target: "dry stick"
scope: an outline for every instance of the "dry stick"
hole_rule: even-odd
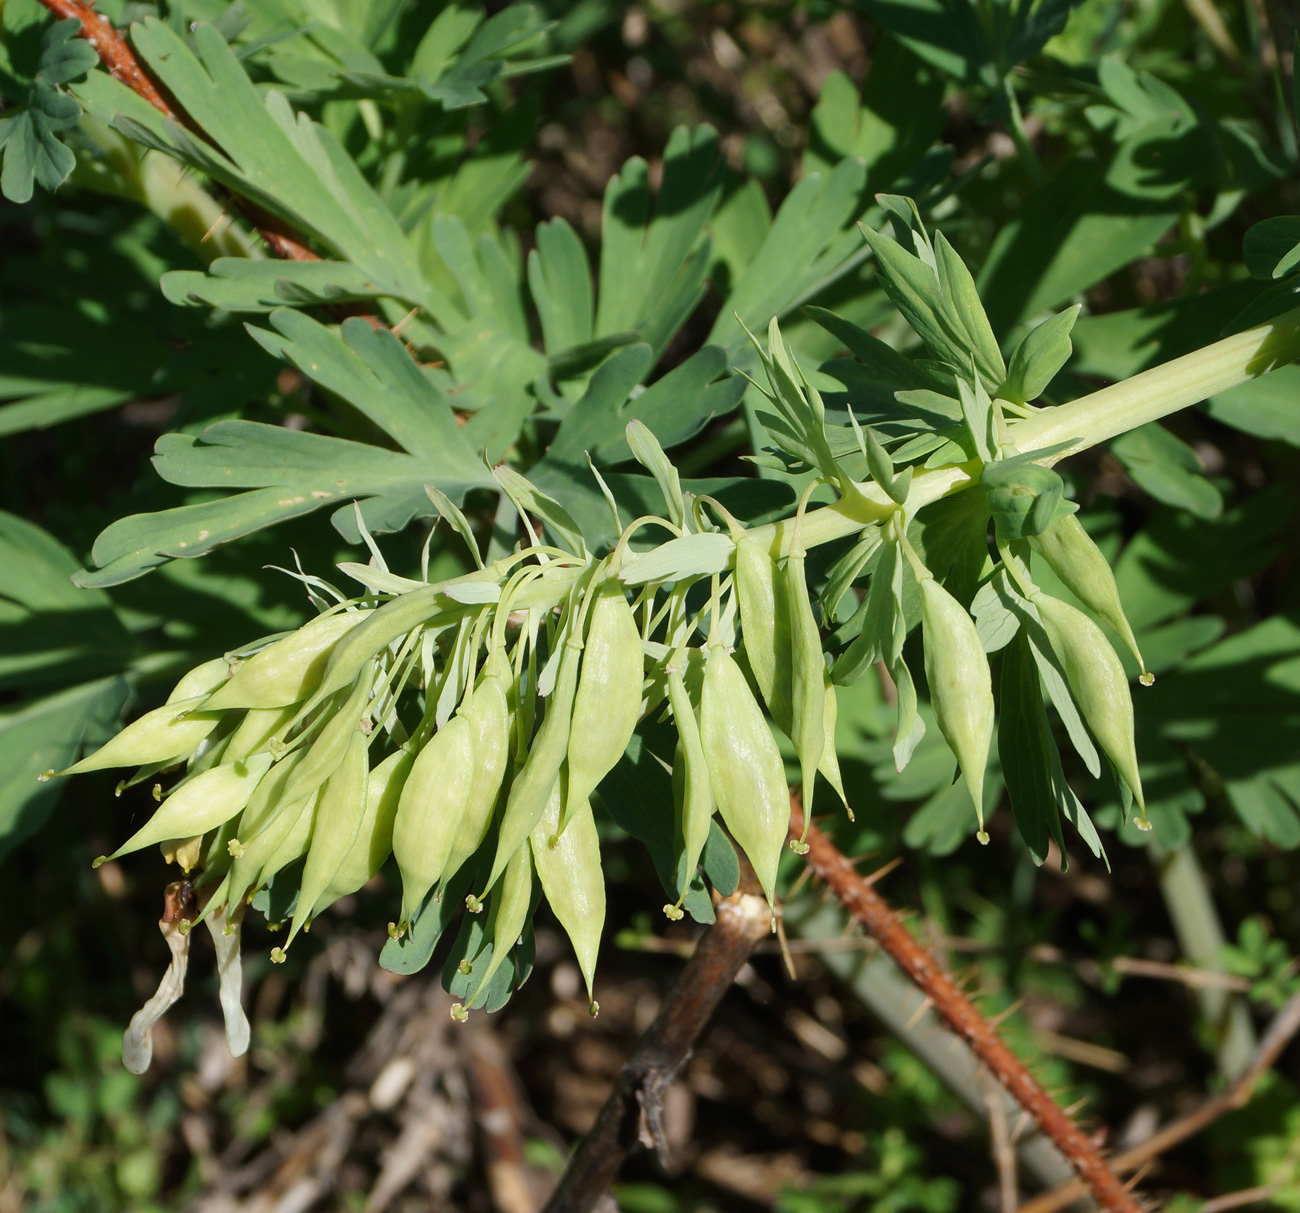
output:
[[[607,1192],[627,1154],[638,1142],[664,1153],[664,1137],[659,1115],[663,1092],[687,1060],[694,1043],[756,945],[770,933],[771,911],[764,898],[741,891],[717,904],[717,921],[705,932],[629,1061],[625,1064],[595,1122],[570,1161],[543,1213],[590,1213]]]
[[[81,22],[80,36],[86,38],[110,74],[135,92],[165,116],[194,128],[167,99],[146,73],[125,40],[108,19],[83,0],[40,0],[59,19],[73,18]],[[287,260],[319,260],[316,253],[277,226],[277,220],[249,201],[235,196],[236,202],[277,257]]]
[[[1113,1165],[1118,1172],[1133,1171],[1198,1133],[1223,1115],[1242,1107],[1248,1102],[1258,1081],[1273,1065],[1300,1028],[1300,993],[1292,996],[1273,1020],[1248,1067],[1226,1090],[1208,1099],[1192,1112],[1168,1125],[1146,1141],[1114,1158]],[[1075,1180],[1020,1206],[1018,1213],[1053,1213],[1079,1197],[1086,1190]]]
[[[999,1082],[1029,1114],[1075,1168],[1083,1182],[1082,1191],[1089,1191],[1107,1213],[1137,1213],[1140,1207],[1101,1154],[1097,1147],[1051,1098],[925,948],[906,929],[882,897],[856,872],[850,860],[816,826],[810,826],[805,840],[811,845],[805,860],[851,914],[920,988],[949,1026],[962,1037]],[[791,836],[796,838],[803,827],[803,809],[792,796]]]

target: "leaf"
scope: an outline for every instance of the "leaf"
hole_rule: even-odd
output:
[[[6,512],[0,512],[0,687],[28,686],[46,691],[60,682],[84,681],[89,677],[120,670],[135,647],[106,594],[78,589],[70,580],[79,563],[64,547],[38,526]]]
[[[1215,518],[1223,512],[1222,494],[1204,476],[1200,459],[1192,449],[1157,423],[1151,423],[1128,432],[1110,444],[1111,451],[1122,464],[1138,486],[1160,501],[1175,508],[1187,510],[1201,518]]]
[[[993,51],[971,5],[963,3],[951,4],[943,0],[863,0],[864,8],[870,16],[888,30],[902,43],[923,59],[955,78],[975,79],[993,62]]]
[[[1300,216],[1276,216],[1256,223],[1246,232],[1243,242],[1243,258],[1253,277],[1266,280],[1279,280],[1300,266]]]
[[[80,19],[71,18],[51,24],[42,36],[38,66],[24,103],[0,119],[0,150],[3,154],[3,167],[0,171],[0,193],[15,204],[30,201],[35,183],[51,193],[61,185],[75,167],[75,155],[58,137],[58,133],[77,125],[81,112],[76,100],[57,88],[82,76],[99,60],[92,46],[74,39],[81,27]]]
[[[1295,406],[1300,397],[1300,366],[1288,365],[1209,398],[1204,407],[1214,420],[1263,439],[1279,439],[1300,447],[1300,410]]]
[[[635,459],[653,475],[659,486],[664,499],[668,519],[681,530],[686,526],[686,515],[679,474],[653,433],[642,421],[635,419],[627,423],[626,434],[629,447]]]
[[[471,487],[491,484],[487,471],[463,468],[452,451],[447,459],[410,455],[340,439],[244,421],[229,421],[210,426],[200,436],[168,435],[159,440],[154,464],[162,478],[191,488],[251,489],[216,500],[120,519],[100,534],[91,552],[95,570],[77,575],[77,584],[102,587],[133,579],[166,560],[204,555],[223,543],[326,506],[361,500],[364,524],[373,532],[398,531],[416,516],[427,516],[433,508],[425,491],[425,483],[434,483],[455,500]],[[347,539],[357,540],[355,513],[349,504],[335,513],[334,524]]]
[[[731,562],[734,545],[727,535],[714,532],[703,532],[672,539],[643,554],[625,560],[619,572],[619,579],[625,584],[631,586],[703,576],[724,572]]]
[[[439,301],[421,272],[414,251],[391,210],[381,200],[335,137],[324,127],[295,115],[284,95],[271,90],[263,99],[221,34],[209,23],[197,22],[192,35],[194,51],[166,24],[151,16],[133,27],[133,42],[138,53],[206,137],[201,139],[168,119],[133,108],[129,117],[114,117],[121,108],[119,93],[102,87],[80,91],[92,112],[120,128],[131,138],[157,148],[202,171],[277,216],[361,270],[387,294],[439,312]]]
[[[704,228],[719,196],[722,165],[715,132],[707,126],[692,131],[682,126],[673,131],[664,154],[662,186],[652,203],[646,163],[637,156],[627,161],[605,190],[598,300],[594,336],[630,330],[637,331],[657,356],[703,297],[710,255]]]
[[[862,193],[866,170],[860,160],[852,158],[840,162],[831,172],[806,175],[788,193],[758,249],[733,286],[730,297],[711,328],[707,342],[723,346],[736,361],[747,349],[746,327],[756,331],[805,302],[864,260],[866,253],[860,238],[850,225],[866,208]],[[748,359],[740,364],[753,365]]]
[[[1068,362],[1072,353],[1070,333],[1082,306],[1077,304],[1052,317],[1025,334],[1013,352],[1007,375],[998,395],[1014,403],[1027,403],[1041,396],[1056,375]]]
[[[0,861],[15,846],[38,830],[51,813],[63,788],[59,781],[38,782],[38,776],[48,770],[64,769],[78,757],[87,734],[107,732],[115,724],[127,697],[127,684],[118,676],[84,684],[20,706],[0,714]]]
[[[163,274],[159,285],[169,302],[183,306],[203,306],[233,312],[270,312],[290,304],[302,307],[378,298],[386,294],[379,284],[369,279],[364,270],[350,263],[326,260],[294,262],[220,258],[212,262],[207,273],[187,270],[173,271]]]
[[[560,503],[540,490],[527,479],[506,465],[492,470],[493,476],[522,517],[536,516],[575,554],[582,555],[587,550],[582,531]]]
[[[972,600],[970,611],[986,653],[991,654],[1002,649],[1015,638],[1020,628],[1020,619],[1015,608],[1015,597],[1008,591],[1005,571],[1001,569],[982,585]]]
[[[1063,855],[1065,848],[1058,817],[1066,801],[1072,809],[1078,802],[1064,778],[1058,751],[1050,729],[1039,685],[1038,670],[1027,637],[1021,636],[1009,645],[1001,663],[998,712],[998,755],[1019,833],[1039,865],[1047,859],[1049,839],[1055,839]]]
[[[569,224],[561,218],[539,224],[535,232],[536,247],[528,256],[528,282],[540,319],[545,348],[553,355],[591,342],[594,334],[594,303],[590,264],[580,239]]]

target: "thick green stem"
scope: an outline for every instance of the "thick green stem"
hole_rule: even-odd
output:
[[[1068,442],[1068,448],[1043,461],[1052,463],[1199,402],[1300,358],[1300,308],[1062,406],[1043,410],[1008,427],[1010,439],[1021,452]],[[897,507],[876,484],[858,485],[858,494],[805,515],[802,525],[802,541],[808,548],[846,536],[888,516]],[[909,514],[969,485],[978,474],[977,462],[917,472],[905,507]],[[750,536],[770,545],[774,555],[788,554],[793,538],[793,518],[753,529]]]

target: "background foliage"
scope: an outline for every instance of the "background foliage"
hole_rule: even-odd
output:
[[[423,1123],[444,1126],[403,1188],[486,1208],[485,1143],[468,1126],[486,1096],[473,1039],[409,1035],[438,989],[386,979],[370,961],[396,891],[389,872],[280,974],[263,961],[272,941],[248,939],[256,1042],[246,1064],[222,1061],[214,999],[187,998],[146,1081],[119,1071],[117,1034],[163,963],[155,929],[161,860],[88,868],[141,809],[90,778],[64,795],[33,779],[163,696],[179,670],[305,618],[301,585],[262,567],[362,559],[352,499],[398,573],[417,574],[434,482],[491,530],[494,499],[477,451],[511,459],[597,538],[610,522],[582,455],[591,452],[624,505],[647,499],[622,439],[628,418],[648,423],[695,486],[756,522],[790,506],[799,477],[739,460],[764,446],[759,398],[726,368],[758,369],[743,331],[780,313],[784,334],[829,394],[917,388],[846,361],[852,334],[817,324],[813,303],[896,344],[908,340],[853,224],[884,225],[889,195],[910,194],[973,268],[1003,351],[1048,313],[1081,302],[1072,360],[1047,393],[1062,401],[1215,339],[1234,318],[1295,291],[1296,125],[1287,78],[1295,18],[1286,5],[1097,0],[1010,9],[915,0],[833,5],[515,5],[495,10],[417,2],[104,4],[211,142],[166,122],[105,75],[34,0],[5,0],[0,48],[0,344],[0,771],[0,996],[6,1004],[0,1202],[42,1209],[158,1208],[274,1189],[282,1168],[339,1117],[350,1127],[331,1179],[359,1208],[385,1171],[385,1145]],[[867,677],[842,695],[839,747],[859,823],[841,845],[905,865],[886,887],[954,966],[971,963],[988,1012],[1025,1000],[1005,1029],[1051,1084],[1090,1096],[1089,1111],[1133,1138],[1242,1061],[1253,1021],[1294,987],[1300,824],[1300,609],[1295,520],[1300,371],[1290,367],[1063,465],[1090,531],[1113,556],[1123,599],[1158,683],[1137,700],[1139,754],[1163,853],[1137,847],[1104,786],[1090,796],[1111,869],[1079,847],[1038,869],[1000,809],[988,850],[972,845],[969,800],[934,727],[903,776],[893,770],[889,684]],[[666,1181],[646,1162],[623,1208],[973,1209],[992,1180],[983,1131],[922,1064],[880,1029],[829,952],[809,948],[793,986],[763,957],[691,1068],[677,1117],[700,1116],[679,1177]],[[497,1070],[524,1079],[524,1169],[553,1167],[675,964],[642,951],[682,936],[654,921],[655,877],[609,821],[611,912],[597,1025],[578,1024],[575,975],[548,927],[538,935],[538,974],[503,1015]],[[1267,1183],[1281,1207],[1300,1207],[1293,1086],[1282,1076],[1253,1106],[1168,1161],[1157,1182],[1186,1201]],[[233,189],[313,238],[325,262],[272,262],[218,189]],[[369,1085],[387,1061],[426,1048],[446,1059],[387,1107]],[[1134,975],[1133,959],[1220,969],[1229,980],[1199,999],[1180,983]],[[398,341],[338,312],[358,302],[381,311],[427,366],[418,374]],[[455,539],[434,544],[433,566],[446,576],[469,566]],[[278,122],[271,85],[316,125]]]

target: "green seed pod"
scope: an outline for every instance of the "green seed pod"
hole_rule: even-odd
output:
[[[303,700],[317,688],[331,652],[340,638],[363,622],[372,612],[352,611],[317,617],[288,636],[270,645],[245,661],[228,681],[215,692],[205,706],[210,709],[284,707]]]
[[[323,785],[318,801],[310,846],[302,872],[299,895],[285,948],[292,942],[298,931],[315,913],[319,901],[330,885],[357,838],[366,810],[367,785],[369,772],[367,739],[358,731],[353,734],[342,762]]]
[[[675,905],[665,906],[667,916],[675,920],[682,917],[681,903],[698,866],[709,833],[714,807],[709,769],[701,738],[698,720],[680,671],[670,666],[666,673],[669,699],[679,737],[677,751],[674,757],[674,783],[680,781],[680,826],[685,861],[682,893]]]
[[[228,762],[273,749],[272,740],[278,737],[282,739],[284,733],[295,718],[296,707],[291,705],[285,708],[249,709],[230,739],[222,756],[222,761]]]
[[[777,591],[775,565],[768,551],[754,539],[743,535],[735,545],[735,582],[738,598],[744,651],[759,690],[778,726],[789,735],[793,716],[792,698],[791,625],[787,593]]]
[[[372,665],[362,671],[349,693],[334,713],[329,715],[298,766],[284,793],[286,803],[292,803],[315,793],[343,760],[352,737],[358,729],[369,704],[375,671]]]
[[[494,654],[489,660],[463,713],[470,725],[474,758],[472,779],[463,814],[444,869],[444,879],[453,875],[481,845],[489,829],[493,811],[499,797],[509,753],[511,723],[505,688],[512,676],[510,668],[503,655]]]
[[[1096,623],[1080,610],[1040,592],[1032,599],[1082,716],[1099,743],[1131,790],[1139,807],[1138,828],[1149,829],[1136,755],[1132,701],[1123,668],[1112,646]]]
[[[786,559],[782,578],[790,624],[792,726],[790,734],[800,761],[805,830],[812,817],[816,774],[826,746],[825,724],[826,698],[824,675],[826,670],[818,625],[814,617],[806,585],[805,560],[803,554],[792,554]],[[807,850],[802,838],[793,848],[801,852]]]
[[[530,836],[533,861],[542,889],[557,919],[570,938],[585,982],[593,1014],[598,1008],[593,996],[594,975],[606,912],[606,898],[598,835],[589,801],[578,808],[566,829],[560,830],[560,795],[558,782],[541,820]]]
[[[823,727],[825,742],[821,761],[818,767],[840,798],[850,821],[856,820],[847,800],[837,754],[836,735],[838,708],[837,692],[829,669],[823,669],[824,694]]]
[[[283,868],[303,855],[309,846],[318,792],[294,803],[277,802],[264,828],[245,839],[233,839],[230,844],[234,858],[229,875],[229,900],[231,905],[239,905],[247,895],[259,888]]]
[[[243,761],[217,766],[189,780],[168,796],[146,824],[109,858],[115,859],[152,844],[199,835],[224,823],[242,810],[271,764],[270,754],[260,754]]]
[[[494,900],[491,957],[466,1005],[473,1006],[487,989],[494,975],[504,962],[519,939],[527,923],[532,894],[533,878],[532,848],[521,844],[505,866],[500,887]],[[465,1008],[455,1003],[452,1011],[454,1017],[463,1018]]]
[[[473,781],[475,759],[470,721],[460,713],[435,734],[419,753],[402,789],[393,831],[393,849],[402,878],[403,891],[400,923],[409,923],[428,893],[442,875],[464,813]]]
[[[989,841],[983,822],[983,781],[993,733],[995,709],[988,660],[972,618],[931,576],[920,579],[925,668],[932,703],[940,730],[955,754],[976,809],[980,843]]]
[[[568,756],[568,777],[564,810],[557,829],[561,832],[624,753],[635,729],[641,710],[644,662],[640,631],[618,580],[612,577],[588,592],[596,595],[591,611],[580,675],[572,711]]]
[[[195,667],[182,676],[166,700],[168,704],[198,696],[209,696],[231,677],[230,664],[224,657],[218,657]]]
[[[572,638],[565,642],[555,685],[550,696],[545,716],[522,767],[512,783],[502,818],[494,861],[484,892],[492,888],[512,857],[527,840],[543,814],[550,795],[558,779],[569,746],[571,716],[581,652],[581,644]]]
[[[725,824],[751,862],[769,902],[773,900],[777,866],[786,836],[790,813],[789,791],[779,750],[769,728],[736,662],[719,644],[708,649],[700,711],[700,736],[710,775],[713,795]]]
[[[289,802],[284,800],[284,792],[297,767],[305,757],[306,750],[296,750],[274,764],[260,783],[240,815],[228,847],[231,854],[237,856],[242,848],[265,830]]]
[[[373,878],[392,852],[393,827],[402,789],[414,761],[414,755],[405,750],[398,750],[369,772],[365,797],[365,808],[353,843],[316,906],[317,914],[341,898],[359,890]]]
[[[1140,682],[1149,686],[1155,679],[1147,672],[1133,632],[1124,611],[1110,564],[1073,513],[1058,519],[1043,532],[1030,538],[1030,547],[1042,557],[1065,586],[1087,607],[1114,631],[1134,655],[1141,671]]]
[[[100,749],[59,773],[68,775],[114,767],[168,764],[190,756],[220,721],[220,713],[198,710],[205,697],[197,696],[168,703],[143,715],[112,738]]]

